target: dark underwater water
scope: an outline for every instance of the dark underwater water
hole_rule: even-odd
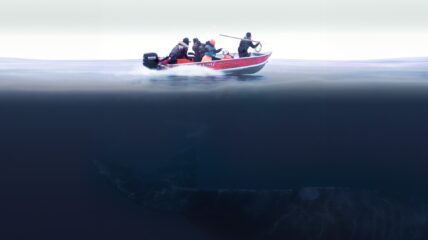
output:
[[[0,233],[3,239],[87,239],[344,239],[428,239],[428,60],[424,59],[358,62],[274,61],[256,76],[241,77],[217,75],[193,69],[190,77],[181,73],[176,76],[132,72],[134,61],[110,62],[32,62],[5,60],[0,72]]]

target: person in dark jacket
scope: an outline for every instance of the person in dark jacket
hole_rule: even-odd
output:
[[[175,64],[177,63],[177,59],[186,59],[191,60],[191,58],[189,58],[187,54],[188,48],[190,42],[188,38],[184,38],[182,42],[180,42],[174,47],[169,55],[166,59],[163,59],[161,60],[162,64]]]
[[[253,48],[253,49],[258,47],[260,44],[260,42],[256,43],[258,44],[253,44],[253,41],[251,41],[251,34],[249,31],[244,38],[245,39],[242,39],[239,45],[238,51],[239,55],[240,58],[247,57],[251,56],[250,55],[248,52],[249,47]]]
[[[205,45],[201,43],[199,39],[198,38],[194,38],[193,41],[193,45],[192,50],[193,50],[195,54],[194,61],[196,62],[200,62],[202,59],[205,53]]]

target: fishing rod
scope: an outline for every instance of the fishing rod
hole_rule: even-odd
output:
[[[255,49],[256,52],[260,52],[262,49],[262,45],[260,41],[251,40],[249,39],[236,37],[223,34],[219,34],[220,36],[233,39],[246,41],[255,42],[253,43],[258,43],[260,47],[259,49]]]

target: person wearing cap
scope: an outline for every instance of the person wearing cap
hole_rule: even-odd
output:
[[[241,58],[246,57],[250,57],[251,54],[247,52],[250,47],[254,49],[255,48],[257,48],[260,44],[260,42],[256,43],[258,44],[253,44],[253,41],[251,41],[251,33],[249,32],[247,32],[245,37],[241,41],[239,45],[238,51],[240,59]]]
[[[185,59],[192,60],[192,59],[188,57],[187,53],[189,45],[190,42],[188,38],[184,38],[183,41],[179,42],[172,50],[168,57],[165,59],[163,59],[161,60],[162,64],[175,64],[177,63],[177,59]]]

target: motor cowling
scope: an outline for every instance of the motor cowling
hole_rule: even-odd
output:
[[[143,65],[148,68],[151,69],[156,69],[158,67],[159,63],[159,59],[157,54],[155,53],[145,53],[143,56]]]

